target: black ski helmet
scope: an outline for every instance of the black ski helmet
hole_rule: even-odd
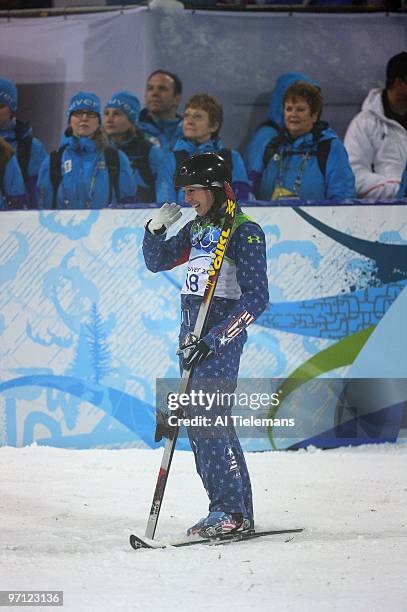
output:
[[[219,212],[226,199],[226,193],[224,187],[224,181],[231,183],[231,169],[223,157],[216,153],[207,152],[194,155],[181,164],[177,169],[174,182],[176,189],[183,187],[192,186],[207,188],[211,190],[214,196],[214,202],[207,216],[213,221],[218,221]]]
[[[223,188],[225,181],[231,183],[231,171],[228,165],[223,158],[217,153],[208,152],[194,155],[182,163],[177,169],[174,183],[177,189],[182,187],[191,186],[198,186],[206,188],[214,187]]]

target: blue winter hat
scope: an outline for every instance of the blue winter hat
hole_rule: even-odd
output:
[[[67,112],[69,120],[72,113],[79,110],[86,110],[90,112],[94,112],[98,114],[100,120],[100,116],[101,106],[100,101],[97,95],[93,93],[89,92],[79,91],[71,98]]]
[[[15,113],[17,109],[17,89],[15,84],[11,81],[7,79],[0,77],[0,103],[5,105],[10,108],[13,113]]]
[[[105,108],[116,108],[120,110],[126,114],[131,123],[137,124],[141,107],[139,100],[136,96],[130,93],[125,91],[121,91],[112,95],[111,99],[107,102]]]

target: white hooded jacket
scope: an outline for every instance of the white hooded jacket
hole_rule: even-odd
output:
[[[354,117],[349,126],[344,141],[352,169],[355,175],[357,196],[361,198],[386,199],[395,197],[399,189],[402,174],[407,161],[407,131],[400,123],[385,116],[382,101],[382,89],[376,88],[370,91],[363,104],[361,112]]]

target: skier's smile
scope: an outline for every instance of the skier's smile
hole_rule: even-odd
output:
[[[198,216],[205,216],[213,205],[214,199],[213,193],[210,189],[204,188],[200,186],[189,186],[183,188],[185,197],[185,202],[189,204],[194,209]]]

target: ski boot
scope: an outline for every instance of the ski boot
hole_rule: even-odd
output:
[[[219,511],[209,512],[207,517],[203,518],[190,528],[188,530],[186,535],[191,536],[198,535],[203,538],[211,538],[248,529],[250,521],[247,519],[243,519],[242,513],[230,513]]]

